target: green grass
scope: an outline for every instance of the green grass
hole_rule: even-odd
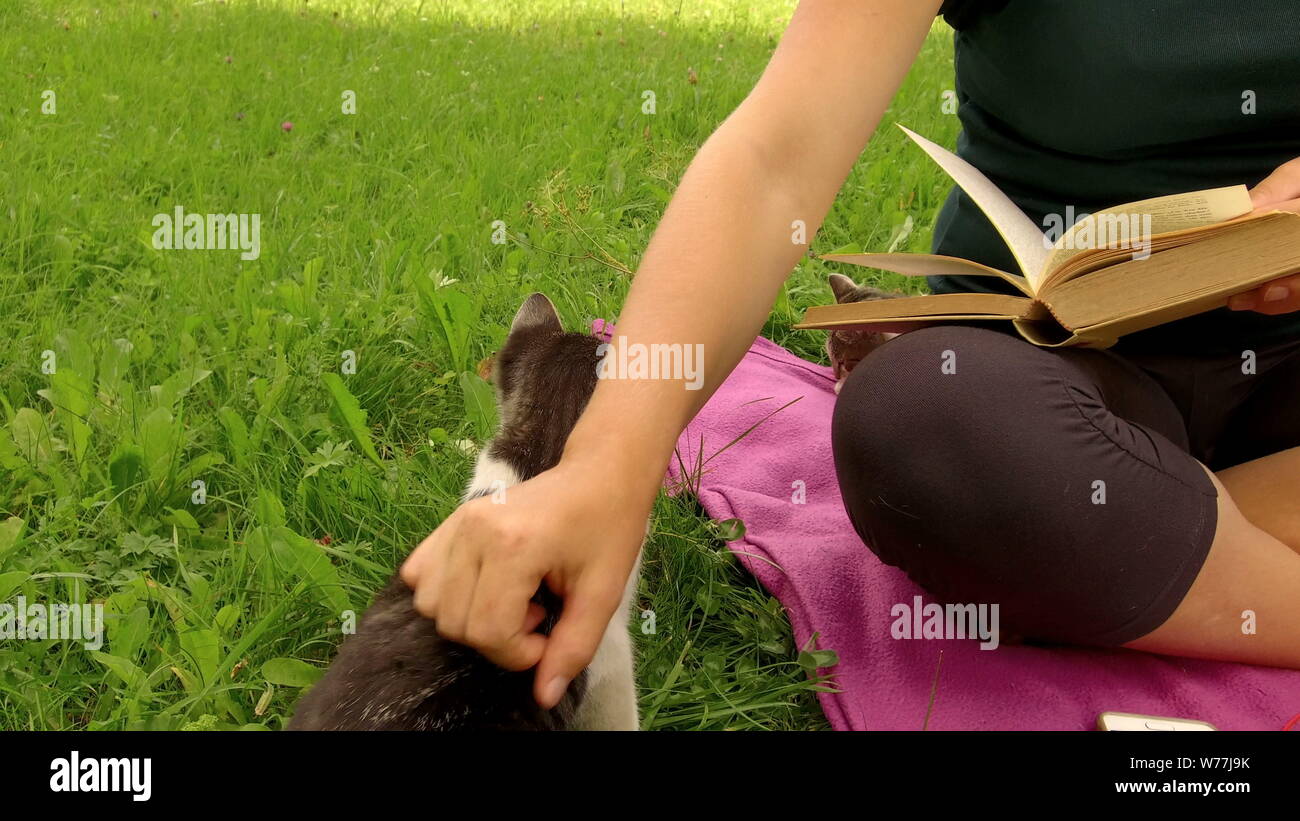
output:
[[[536,289],[551,295],[571,328],[617,314],[642,251],[691,154],[752,87],[793,7],[793,0],[716,0],[712,2],[572,0],[377,2],[7,1],[0,15],[0,305],[0,523],[0,601],[104,602],[109,642],[94,655],[77,643],[0,641],[0,729],[281,727],[301,689],[338,645],[342,610],[360,610],[403,555],[454,507],[473,460],[457,443],[491,431],[474,365],[495,349],[519,300]],[[647,550],[639,606],[656,611],[657,633],[642,637],[639,666],[646,728],[818,728],[826,726],[781,606],[749,578],[692,501],[662,498]],[[899,249],[923,251],[946,186],[937,171],[888,127],[858,162],[813,250],[853,243],[882,250],[910,216],[915,227]],[[155,251],[151,218],[178,205],[193,213],[261,213],[261,258],[242,263],[235,251]],[[951,81],[950,33],[937,27],[888,117],[951,144],[958,125],[939,105]],[[828,299],[823,264],[805,259],[790,280],[764,333],[811,358],[821,358],[821,337],[787,329],[802,308]],[[356,353],[356,372],[336,379],[345,350]],[[509,242],[492,244],[493,221],[504,220]],[[642,114],[642,91],[655,91],[657,113]],[[356,114],[341,112],[343,91],[356,92]],[[56,114],[41,113],[44,91],[55,91]],[[205,482],[206,501],[195,505],[193,481]]]

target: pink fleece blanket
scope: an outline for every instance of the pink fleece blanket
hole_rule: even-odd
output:
[[[829,438],[830,417],[835,397],[830,369],[801,359],[762,337],[681,436],[668,479],[674,489],[704,461],[702,476],[689,482],[708,514],[716,520],[741,519],[745,536],[729,544],[742,563],[787,609],[800,648],[817,633],[817,648],[835,650],[839,663],[828,669],[839,692],[821,694],[821,704],[833,727],[843,730],[991,730],[1084,730],[1094,728],[1100,712],[1111,711],[1200,719],[1225,730],[1281,730],[1300,710],[1300,672],[1233,664],[1161,657],[1128,651],[1002,645],[992,650],[979,650],[979,640],[892,639],[893,607],[933,601],[897,569],[882,564],[859,539],[844,513],[835,478]],[[738,444],[723,448],[753,426]]]

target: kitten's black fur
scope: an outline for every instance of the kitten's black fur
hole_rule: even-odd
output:
[[[395,574],[362,618],[356,634],[346,639],[325,676],[300,700],[288,730],[556,730],[568,728],[586,692],[586,671],[575,678],[561,702],[551,710],[540,709],[533,697],[534,671],[510,672],[496,666],[474,650],[438,636],[434,623],[414,611],[412,591]],[[564,332],[552,305],[542,294],[534,294],[521,308],[493,367],[501,420],[499,432],[488,446],[488,455],[511,466],[521,482],[556,465],[566,440],[596,385],[599,341],[594,336]],[[561,601],[543,587],[534,598],[548,612],[538,630],[548,635],[558,617]]]

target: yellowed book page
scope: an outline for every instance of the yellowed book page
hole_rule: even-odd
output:
[[[1083,275],[1113,265],[1135,260],[1132,252],[1125,249],[1103,249],[1078,252],[1058,267],[1051,269],[1042,284],[1042,293],[1046,295],[1063,283]],[[1268,218],[1269,213],[1258,214],[1252,213],[1210,225],[1180,230],[1157,235],[1151,238],[1150,250],[1153,254],[1190,244],[1206,241],[1222,233],[1236,230],[1241,224]]]
[[[1056,241],[1046,261],[1044,278],[1068,263],[1075,256],[1095,249],[1123,249],[1131,251],[1139,259],[1150,254],[1152,238],[1158,235],[1206,227],[1250,213],[1253,207],[1246,185],[1232,186],[1153,198],[1108,208],[1079,220]]]
[[[1284,212],[1274,212],[1255,219],[1240,222],[1231,230],[1218,233],[1205,240],[1160,252],[1145,260],[1130,260],[1069,281],[1051,290],[1050,309],[1063,326],[1076,331],[1107,326],[1127,333],[1223,306],[1232,294],[1243,292],[1271,280],[1300,272],[1300,215]]]
[[[911,317],[893,317],[851,321],[801,323],[791,326],[796,329],[835,331],[859,330],[880,333],[904,333],[941,324],[973,321],[986,322],[1000,321],[1007,322],[1015,322],[1021,318],[1011,315],[969,314],[944,314],[942,315],[926,315]]]
[[[1010,283],[1024,294],[1032,297],[1034,293],[1024,277],[960,258],[940,255],[914,254],[832,254],[818,256],[821,260],[859,265],[911,276],[992,276],[999,277]]]
[[[857,327],[872,327],[884,322],[910,322],[928,318],[941,319],[977,318],[992,319],[1006,319],[1037,316],[1043,310],[1039,304],[1025,297],[1000,294],[974,293],[954,293],[950,294],[926,295],[817,306],[808,309],[800,322],[793,326],[798,329],[849,329]]]
[[[1046,266],[1049,250],[1046,246],[1043,231],[1031,220],[1002,192],[977,169],[958,156],[903,126],[898,126],[927,153],[962,189],[976,203],[1005,241],[1016,260],[1032,291],[1036,292],[1038,283]]]
[[[1033,344],[1043,347],[1110,347],[1117,339],[1107,334],[1094,335],[1068,331],[1054,321],[1023,319],[1013,320],[1013,325],[1022,337]]]

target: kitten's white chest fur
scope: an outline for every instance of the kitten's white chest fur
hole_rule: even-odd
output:
[[[639,730],[639,715],[635,682],[632,640],[629,634],[629,615],[639,576],[640,553],[625,587],[621,602],[607,626],[599,646],[587,671],[587,691],[573,722],[573,730]],[[473,477],[465,495],[466,499],[481,495],[494,496],[521,482],[518,475],[508,464],[491,456],[487,447],[478,456]],[[502,503],[508,503],[508,494],[502,497]]]

